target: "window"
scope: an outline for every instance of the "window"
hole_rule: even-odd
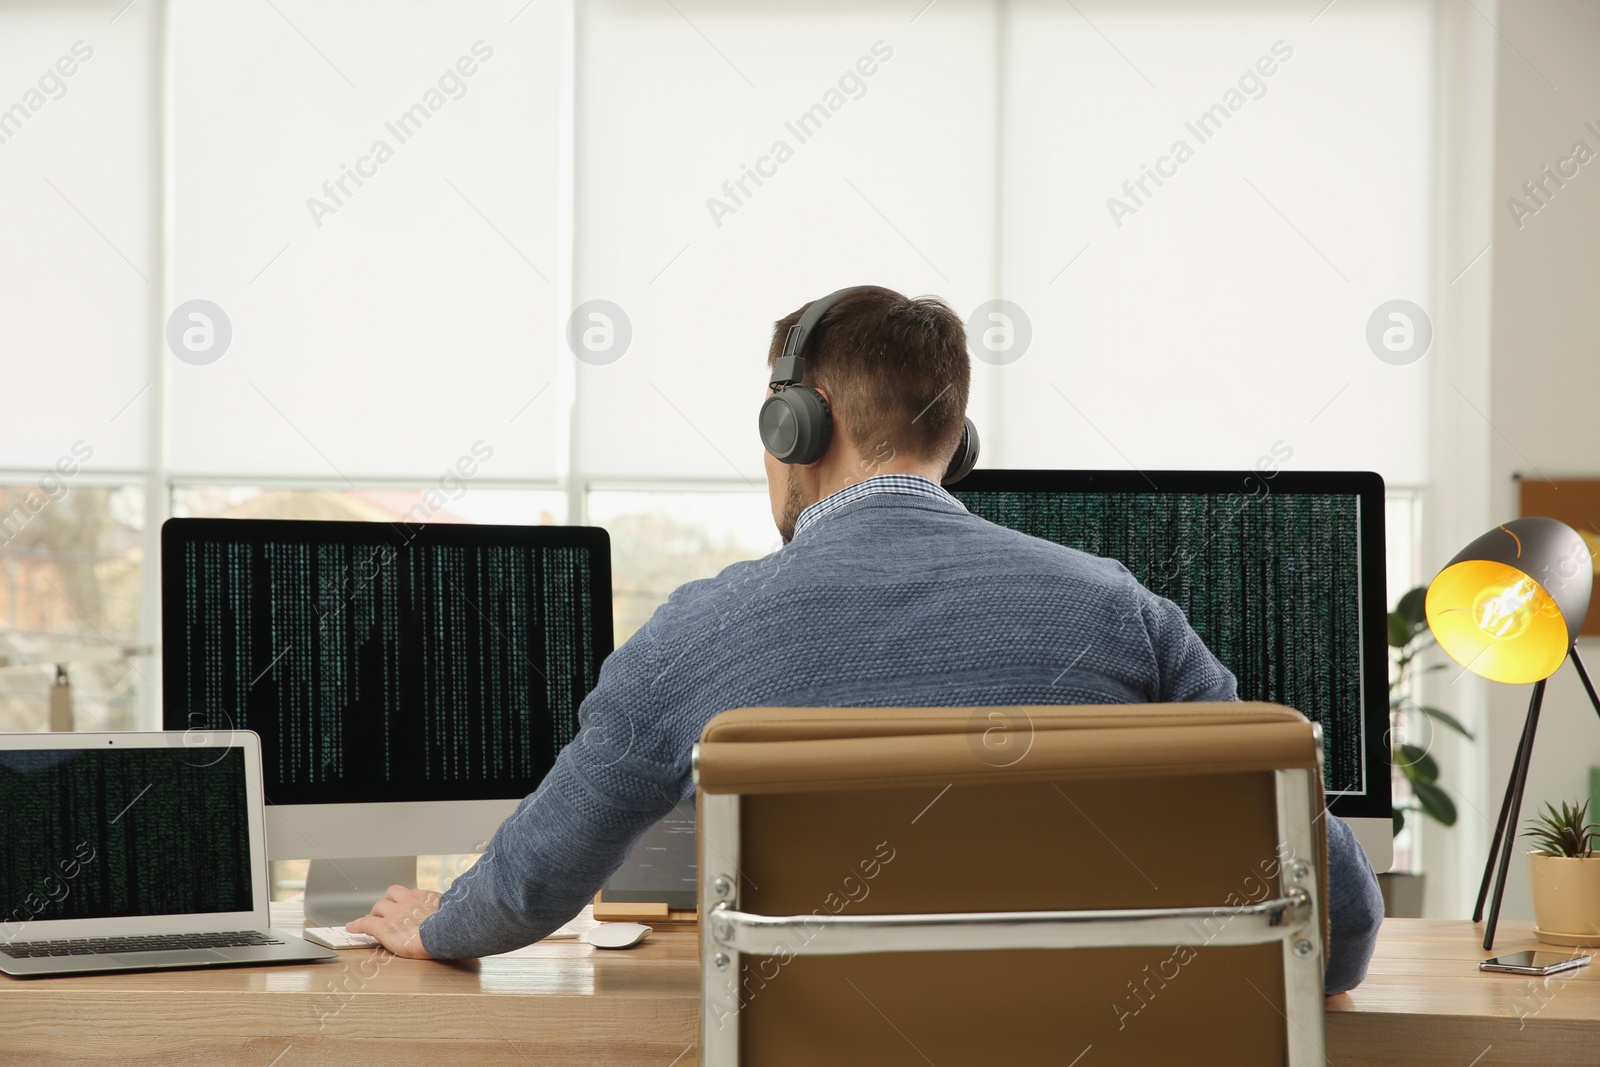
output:
[[[154,679],[155,658],[137,652],[144,516],[141,492],[133,487],[80,486],[63,477],[28,485],[0,487],[0,665],[16,663],[0,672],[0,731],[34,731],[45,727],[49,717],[51,690],[60,664],[71,684],[73,726],[86,730],[136,729],[140,696]]]
[[[677,584],[775,548],[754,425],[771,323],[810,298],[864,279],[946,298],[969,325],[975,359],[971,408],[989,466],[1374,468],[1398,486],[1425,485],[1426,362],[1395,367],[1368,350],[1368,318],[1388,300],[1425,301],[1433,271],[1428,212],[1434,193],[1434,7],[1423,0],[1346,0],[1318,12],[1262,0],[903,3],[769,6],[727,1],[588,0],[522,7],[480,0],[314,5],[90,2],[0,9],[0,57],[7,69],[49,71],[66,55],[76,71],[5,137],[0,187],[16,221],[0,271],[15,311],[0,320],[0,351],[35,354],[6,368],[19,404],[0,425],[0,484],[23,490],[82,443],[84,467],[106,494],[101,562],[69,561],[76,529],[40,525],[33,549],[106,580],[102,643],[158,641],[152,560],[166,514],[413,518],[483,522],[577,522],[579,504],[615,538],[618,639],[630,635]],[[130,663],[82,667],[83,721],[154,725],[159,711]],[[6,549],[19,591],[5,602],[9,627],[48,602],[20,575],[40,562]],[[17,667],[0,677],[33,718],[50,671]]]
[[[676,589],[688,581],[712,577],[732,563],[764,556],[781,546],[766,493],[685,489],[621,490],[592,489],[587,496],[588,522],[608,529],[612,545],[615,629],[618,646],[633,634]]]
[[[239,486],[218,487],[186,486],[174,490],[173,515],[178,517],[475,523],[517,525],[561,525],[566,513],[566,496],[557,492],[473,487],[467,480],[456,478],[444,484],[420,488],[380,487],[337,489],[304,489]]]

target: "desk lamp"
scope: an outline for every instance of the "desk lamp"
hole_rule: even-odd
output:
[[[1473,921],[1480,922],[1497,856],[1499,864],[1483,947],[1492,947],[1546,681],[1569,656],[1599,715],[1600,700],[1574,644],[1588,609],[1593,581],[1593,560],[1582,536],[1568,525],[1549,518],[1531,517],[1510,521],[1480,536],[1454,557],[1429,585],[1425,605],[1426,619],[1440,647],[1465,668],[1488,680],[1510,684],[1533,683],[1531,699],[1477,899]]]

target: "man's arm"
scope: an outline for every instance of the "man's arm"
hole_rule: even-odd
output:
[[[1327,995],[1342,993],[1356,986],[1365,976],[1383,916],[1383,904],[1376,877],[1347,823],[1328,813],[1328,899],[1325,904],[1328,910],[1331,941],[1323,979]],[[1237,699],[1235,678],[1214,657],[1186,621],[1180,609],[1167,600],[1152,595],[1143,615],[1160,671],[1160,701],[1229,701]]]
[[[591,761],[595,750],[579,736],[562,754],[530,803],[500,826],[483,857],[441,898],[438,911],[420,926],[422,945],[434,959],[471,958],[503,952],[537,941],[577,914],[622,863],[641,834],[670,810],[677,798],[660,778],[641,776],[630,770],[599,775]]]
[[[1328,908],[1331,941],[1325,968],[1325,994],[1332,995],[1348,991],[1363,980],[1375,948],[1378,931],[1384,916],[1384,906],[1376,878],[1364,853],[1347,823],[1330,813],[1326,815],[1328,852]]]
[[[648,637],[642,631],[609,658],[596,687],[584,701],[580,713],[581,729],[540,785],[496,831],[485,854],[438,900],[436,913],[424,894],[390,895],[350,929],[373,934],[399,955],[415,955],[417,933],[426,955],[442,959],[471,958],[507,951],[538,941],[579,912],[624,860],[639,837],[674,806],[682,790],[687,753],[679,760],[651,694],[652,658]]]
[[[1158,678],[1151,700],[1158,703],[1237,701],[1236,678],[1220,663],[1195,632],[1179,607],[1171,601],[1140,588],[1145,597],[1142,616],[1155,658]]]

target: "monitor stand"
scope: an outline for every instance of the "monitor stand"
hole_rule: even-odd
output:
[[[1392,818],[1347,818],[1346,822],[1365,854],[1374,872],[1383,873],[1390,870],[1394,863],[1393,838],[1394,834]]]
[[[304,914],[308,926],[339,927],[369,913],[373,904],[384,898],[392,885],[417,886],[417,856],[400,856],[341,859],[314,859],[310,861],[306,881]]]

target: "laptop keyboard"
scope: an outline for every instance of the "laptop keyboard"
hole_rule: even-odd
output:
[[[124,954],[145,951],[245,947],[284,944],[281,940],[258,930],[199,934],[177,934],[19,942],[0,944],[0,953],[12,958],[34,958],[105,954]]]

